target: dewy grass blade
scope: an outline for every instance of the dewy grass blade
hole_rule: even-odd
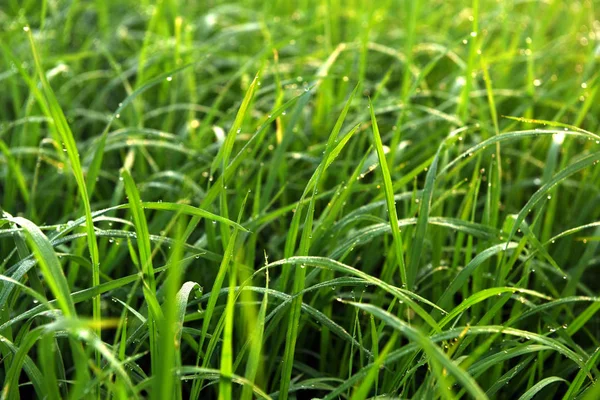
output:
[[[517,9],[502,2],[443,2],[424,11],[422,0],[372,2],[325,0],[302,2],[186,2],[166,1],[141,6],[134,1],[42,2],[11,0],[7,18],[0,18],[0,292],[0,359],[5,367],[2,398],[174,398],[324,398],[484,398],[524,398],[554,397],[596,400],[600,341],[593,335],[600,320],[600,298],[594,275],[600,249],[600,168],[598,36],[594,2],[521,2]],[[530,21],[518,35],[506,21]],[[252,205],[236,220],[246,195]],[[403,32],[396,32],[398,6]]]
[[[136,232],[137,245],[139,253],[139,259],[142,275],[143,273],[142,286],[145,300],[147,301],[149,314],[147,320],[150,342],[150,351],[152,363],[152,371],[158,371],[158,326],[163,318],[162,313],[156,295],[156,285],[155,281],[151,247],[148,228],[146,219],[139,193],[131,175],[127,170],[123,169],[121,172],[125,186]]]
[[[223,223],[233,227],[243,232],[248,232],[248,230],[242,226],[240,224],[229,219],[193,206],[186,204],[163,202],[140,202],[141,206],[145,209],[147,209],[174,211],[178,213],[200,217]]]
[[[237,136],[240,133],[242,124],[248,112],[248,108],[254,96],[258,81],[259,78],[257,73],[250,85],[242,102],[239,109],[233,124],[226,136],[223,145],[211,165],[211,172],[216,171],[220,163],[222,171],[224,172],[228,165],[231,152]]]
[[[9,217],[8,220],[23,228],[26,233],[27,240],[34,255],[40,266],[46,282],[52,291],[63,314],[68,317],[75,317],[76,313],[66,278],[57,256],[49,240],[37,226],[27,219],[20,217]]]
[[[597,348],[593,354],[589,358],[586,362],[586,368],[581,368],[578,372],[574,379],[569,385],[567,392],[563,395],[563,400],[571,400],[576,398],[580,395],[580,390],[585,380],[586,376],[589,376],[590,372],[598,365],[598,360],[600,356],[600,349]]]
[[[416,277],[423,247],[426,237],[430,209],[434,190],[435,178],[437,173],[440,156],[446,144],[443,142],[438,149],[431,165],[428,169],[422,194],[419,203],[419,214],[413,239],[412,240],[412,248],[409,265],[407,271],[407,287],[412,287]]]
[[[534,385],[523,394],[518,400],[529,400],[533,398],[539,392],[549,385],[556,382],[567,382],[567,381],[559,377],[554,376],[543,379]]]
[[[216,277],[211,288],[209,300],[205,310],[200,337],[197,348],[197,353],[196,364],[200,366],[200,360],[202,360],[202,366],[208,364],[209,358],[204,351],[204,343],[206,339],[221,288],[226,275],[230,269],[230,265],[233,261],[238,244],[238,236],[239,230],[234,227],[233,231],[229,239],[228,245],[225,251]],[[192,387],[192,396],[197,397],[201,389],[202,381],[197,379]]]
[[[418,344],[428,356],[430,358],[429,363],[436,363],[452,374],[475,399],[487,399],[486,395],[472,377],[451,360],[432,342],[430,338],[388,312],[370,304],[350,302],[350,304],[376,316],[384,321],[390,326],[397,330],[414,342]],[[443,378],[438,370],[438,379]]]
[[[302,301],[301,292],[304,288],[306,271],[303,265],[295,270],[293,289],[293,293],[299,293],[292,302],[285,342],[284,361],[281,375],[280,394],[282,400],[287,400],[292,371],[296,344],[299,331],[300,316]],[[339,116],[327,142],[323,158],[314,174],[315,178],[302,232],[299,251],[299,256],[308,256],[313,232],[313,222],[316,197],[321,178],[326,168],[329,156],[334,149],[340,131],[357,90],[357,86],[347,100],[344,108]],[[293,256],[301,212],[301,208],[299,204],[292,220],[289,236],[286,241],[285,255]],[[304,190],[301,201],[306,197],[311,189],[307,184]],[[287,275],[284,271],[282,282],[283,288],[287,284],[286,279]]]
[[[376,380],[379,373],[379,371],[382,367],[387,355],[392,349],[397,339],[397,335],[393,335],[390,339],[371,367],[367,375],[364,380],[361,384],[354,392],[352,396],[351,400],[365,400],[369,394],[370,389]]]
[[[154,381],[153,393],[157,398],[166,399],[182,399],[182,392],[181,383],[173,374],[174,369],[181,366],[181,358],[178,350],[181,346],[181,338],[188,297],[191,290],[199,286],[196,282],[188,282],[179,289],[180,283],[182,278],[180,265],[184,254],[184,243],[182,239],[185,221],[182,219],[177,222],[179,240],[176,241],[169,259],[169,267],[165,284],[165,299],[162,305],[163,319],[158,327],[159,337],[159,353],[161,360],[158,367],[160,370],[159,374],[162,378]]]
[[[325,257],[307,256],[296,256],[270,263],[264,267],[269,268],[276,266],[288,264],[295,265],[305,265],[329,269],[362,278],[370,284],[377,286],[396,297],[401,301],[405,303],[431,327],[438,332],[441,330],[437,323],[430,314],[425,311],[417,302],[423,302],[433,307],[442,313],[446,313],[445,311],[434,304],[410,291],[401,289],[397,287],[357,269],[334,260]]]
[[[264,331],[266,314],[268,303],[268,293],[269,275],[267,269],[266,274],[266,286],[258,316],[258,319],[255,332],[251,333],[250,343],[251,345],[250,352],[246,366],[245,377],[250,382],[254,384],[260,362],[262,351],[264,336]],[[245,386],[242,393],[242,400],[250,400],[252,395],[251,387]]]
[[[391,229],[395,251],[396,262],[398,266],[402,284],[406,286],[408,290],[411,290],[409,283],[404,257],[404,251],[401,234],[398,225],[398,220],[396,208],[396,203],[394,199],[393,186],[390,171],[388,167],[384,150],[373,106],[369,99],[369,108],[372,125],[373,134],[373,138],[380,166],[387,207],[387,212]]]
[[[38,75],[41,82],[43,92],[49,113],[54,123],[54,128],[57,132],[67,153],[73,174],[77,183],[86,218],[86,227],[88,248],[92,264],[92,286],[98,286],[100,282],[100,265],[99,254],[92,217],[92,213],[90,201],[85,180],[81,166],[79,154],[75,139],[64,114],[60,106],[52,88],[49,83],[44,72],[41,59],[36,48],[31,30],[27,26],[26,33],[29,41]],[[101,318],[101,305],[99,295],[93,299],[93,312],[94,318],[98,323]],[[99,355],[97,355],[95,360],[99,361]],[[100,333],[99,328],[96,333]]]
[[[237,278],[237,261],[240,257],[236,255],[233,259],[233,261],[229,267],[229,288],[224,316],[225,320],[224,325],[221,358],[219,388],[219,400],[227,400],[232,398],[232,385],[233,369],[232,365],[233,359],[233,335],[234,317],[236,298],[235,290]],[[248,192],[241,205],[238,218],[238,223],[242,218],[249,193]],[[238,236],[238,240],[244,238]]]
[[[517,216],[507,240],[507,242],[511,240],[517,232],[525,218],[531,211],[534,206],[545,197],[546,197],[549,191],[567,178],[583,169],[596,164],[600,161],[600,152],[596,152],[586,156],[562,170],[555,175],[550,180],[534,193],[525,206],[521,210]]]

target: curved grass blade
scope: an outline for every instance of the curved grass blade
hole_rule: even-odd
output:
[[[519,243],[511,242],[507,242],[490,247],[479,254],[461,270],[448,286],[441,296],[437,303],[439,306],[444,307],[450,299],[467,281],[476,268],[478,267],[491,257],[501,252],[516,248]]]
[[[549,385],[556,382],[563,382],[567,383],[567,381],[559,377],[554,376],[543,379],[537,383],[527,390],[524,394],[519,397],[519,400],[530,400],[539,392]]]
[[[74,304],[70,295],[69,287],[61,265],[55,252],[49,240],[37,226],[27,219],[20,217],[6,217],[9,221],[23,228],[26,234],[27,241],[34,255],[37,260],[46,282],[55,297],[60,308],[64,315],[68,317],[76,315]]]
[[[369,394],[371,388],[378,376],[380,370],[388,354],[393,347],[397,339],[397,335],[395,333],[390,339],[375,361],[370,368],[367,375],[359,387],[355,389],[353,394],[351,400],[365,400]]]
[[[441,330],[436,321],[420,306],[413,300],[413,298],[430,305],[439,311],[445,314],[446,312],[441,308],[421,297],[409,291],[400,289],[368,274],[359,270],[334,260],[325,257],[307,256],[306,257],[296,256],[270,263],[264,268],[268,268],[279,265],[290,264],[308,265],[317,267],[330,269],[336,271],[353,275],[363,279],[368,282],[379,287],[393,295],[413,309],[420,317],[434,329],[439,332]]]
[[[549,191],[568,177],[589,166],[596,164],[600,159],[600,152],[595,152],[584,157],[578,161],[570,165],[552,177],[552,178],[533,194],[526,204],[521,210],[517,216],[507,240],[507,242],[510,242],[526,217],[536,204],[541,200],[546,197]]]
[[[265,321],[268,302],[269,279],[268,270],[266,271],[266,285],[258,316],[257,324],[255,328],[255,332],[251,333],[250,343],[251,347],[249,356],[246,364],[245,377],[250,383],[254,384],[257,373],[263,346]],[[241,398],[243,400],[250,400],[253,392],[249,386],[244,386]]]
[[[222,376],[220,370],[203,367],[187,366],[183,366],[175,371],[184,379],[218,379]],[[271,400],[271,397],[258,387],[244,378],[234,374],[230,378],[232,382],[240,385],[249,386],[252,390],[254,394],[260,398],[267,400]]]
[[[437,151],[426,176],[422,195],[419,204],[418,218],[412,243],[412,249],[409,264],[407,271],[408,288],[413,287],[417,275],[419,264],[427,230],[429,216],[434,188],[435,180],[437,173],[440,156],[446,144],[442,142]]]
[[[49,83],[43,69],[41,60],[36,48],[31,30],[27,27],[26,31],[29,41],[38,75],[40,79],[47,109],[54,123],[54,127],[60,138],[66,150],[77,185],[85,213],[87,239],[88,247],[92,264],[92,286],[97,286],[100,282],[99,252],[94,229],[90,201],[77,147],[74,137],[66,118],[60,106],[52,88]],[[101,318],[101,305],[99,296],[93,299],[93,315],[95,320],[99,322]],[[97,364],[99,361],[99,353],[96,357]]]
[[[582,386],[589,371],[590,371],[598,366],[598,361],[600,354],[600,348],[597,348],[595,352],[589,358],[586,363],[586,368],[581,368],[571,383],[570,381],[569,387],[567,391],[563,397],[563,400],[571,400],[576,398],[580,395],[579,391]]]

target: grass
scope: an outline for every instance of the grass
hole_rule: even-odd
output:
[[[2,399],[128,399],[241,398],[290,399],[445,398],[595,399],[599,397],[600,295],[600,122],[598,61],[600,57],[600,4],[596,1],[451,1],[387,0],[372,2],[354,0],[252,1],[5,1],[0,6],[0,285],[0,374]]]

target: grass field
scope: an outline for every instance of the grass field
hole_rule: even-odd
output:
[[[353,399],[379,398],[444,399],[598,399],[600,342],[600,95],[600,1],[472,0],[300,0],[179,1],[175,0],[1,0],[0,17],[0,399]]]

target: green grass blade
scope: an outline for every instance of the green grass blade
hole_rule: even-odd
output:
[[[86,227],[88,248],[92,264],[92,286],[97,286],[100,282],[99,270],[100,266],[99,253],[93,224],[91,206],[86,183],[81,166],[79,154],[75,139],[64,114],[60,106],[52,88],[49,83],[44,72],[41,59],[36,48],[30,28],[26,27],[26,32],[32,52],[37,72],[42,86],[42,90],[47,104],[47,108],[54,123],[54,126],[60,137],[69,159],[71,168],[77,183],[86,218]],[[96,321],[101,320],[101,310],[100,297],[93,298],[93,314]]]
[[[143,206],[136,186],[131,175],[127,170],[123,169],[121,172],[125,186],[136,232],[141,271],[143,275],[142,286],[145,300],[147,301],[149,313],[147,322],[149,331],[151,355],[152,359],[152,371],[158,371],[158,330],[157,325],[163,318],[161,309],[156,298],[156,287],[152,257],[151,247],[148,228]]]
[[[416,329],[389,313],[375,306],[368,304],[351,302],[350,304],[363,310],[377,317],[393,328],[397,330],[414,342],[420,346],[430,359],[429,363],[436,363],[453,375],[474,398],[481,399],[487,399],[486,395],[472,377],[451,360],[426,336]],[[438,378],[443,380],[442,375],[439,375],[440,371],[435,369],[438,374]]]
[[[75,308],[70,293],[69,287],[61,265],[55,252],[49,240],[37,226],[27,219],[20,217],[8,217],[7,219],[13,223],[23,228],[26,234],[27,241],[38,263],[47,283],[56,299],[59,306],[64,315],[68,317],[76,316]]]
[[[544,379],[543,379],[534,385],[529,389],[525,393],[519,397],[519,400],[528,400],[532,399],[535,395],[549,385],[556,382],[566,382],[565,380],[559,377],[549,377]]]
[[[408,278],[409,274],[407,272],[404,259],[404,252],[401,234],[397,224],[398,220],[391,176],[390,171],[387,165],[386,157],[378,127],[373,106],[369,101],[369,107],[372,125],[374,142],[381,170],[384,185],[383,186],[386,200],[388,216],[394,243],[395,255],[400,274],[401,281],[410,291],[411,287]],[[411,277],[417,274],[411,272]]]

